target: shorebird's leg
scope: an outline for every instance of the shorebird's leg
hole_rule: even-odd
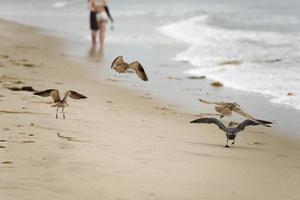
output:
[[[235,143],[235,140],[233,140],[232,145],[236,144]]]
[[[62,109],[63,117],[65,119],[64,106]]]
[[[227,138],[226,145],[226,146],[224,147],[229,148],[228,144],[228,140]]]
[[[56,120],[58,117],[58,108],[57,106],[56,115]]]

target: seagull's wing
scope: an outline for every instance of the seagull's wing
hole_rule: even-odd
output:
[[[226,129],[226,127],[222,122],[215,118],[201,118],[194,120],[189,123],[206,123],[210,124],[213,123],[217,125],[221,130],[225,131]]]
[[[232,110],[239,107],[239,105],[235,103],[225,103],[221,106],[219,106],[219,111],[217,111],[221,114],[220,117],[221,118],[225,117],[223,116],[228,116],[232,114]]]
[[[68,98],[66,97],[69,96],[73,99],[83,99],[87,98],[87,97],[81,94],[76,92],[77,91],[70,90],[66,92],[64,99]]]
[[[202,103],[209,104],[213,104],[223,106],[231,103],[223,102],[217,102],[209,101],[199,98],[199,101]]]
[[[215,106],[215,110],[219,113],[221,113],[221,115],[223,115],[228,116],[232,114],[232,111],[225,106]]]
[[[246,120],[245,120],[237,126],[237,129],[240,131],[244,130],[246,126],[252,125],[253,126],[259,125],[261,124],[257,122],[249,119],[248,119]]]
[[[129,67],[127,63],[125,62],[124,61],[122,56],[118,56],[113,62],[111,66],[111,68],[120,73],[125,73],[127,71],[128,67]]]
[[[38,95],[43,97],[47,97],[51,96],[55,104],[56,103],[62,100],[60,98],[59,91],[56,89],[47,89],[49,90],[45,90],[40,92],[35,92],[34,95]]]
[[[140,78],[144,81],[148,81],[148,79],[144,69],[141,64],[137,61],[131,63],[130,62],[129,67],[134,70],[139,77]]]
[[[255,118],[249,114],[245,112],[245,111],[238,107],[233,107],[232,110],[234,112],[249,119],[255,120]]]
[[[256,119],[251,115],[246,112],[237,106],[233,106],[232,109],[232,111],[240,115],[252,120],[253,121],[257,122],[257,123],[267,127],[271,127],[268,125],[265,125],[267,124],[261,122]]]
[[[115,67],[113,66],[116,65],[120,64],[124,62],[123,57],[124,56],[119,56],[115,58],[111,65],[111,68]]]

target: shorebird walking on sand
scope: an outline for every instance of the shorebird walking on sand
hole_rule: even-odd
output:
[[[271,127],[270,126],[263,123],[261,123],[254,118],[254,117],[247,113],[243,110],[240,107],[240,105],[234,102],[213,102],[204,100],[200,98],[199,97],[199,101],[206,104],[216,104],[215,109],[219,114],[220,112],[220,118],[222,118],[225,116],[229,116],[234,112],[236,113],[260,124],[267,127]]]
[[[233,140],[232,145],[235,143],[235,139],[238,133],[244,130],[246,126],[252,125],[254,126],[262,124],[272,124],[272,122],[261,120],[256,119],[256,121],[255,121],[248,119],[239,124],[240,125],[234,126],[233,123],[230,123],[228,128],[222,122],[215,118],[200,118],[189,122],[192,123],[206,123],[210,124],[212,123],[216,124],[219,128],[225,132],[227,140],[225,147],[229,147],[228,144],[228,140]],[[259,122],[256,122],[257,121]]]
[[[141,64],[137,61],[128,64],[123,60],[123,56],[119,56],[112,62],[111,67],[112,68],[116,71],[120,73],[124,73],[128,71],[130,69],[134,70],[140,79],[144,81],[148,81],[147,75],[146,74]]]
[[[63,117],[65,120],[65,116],[64,109],[67,105],[68,107],[67,98],[69,96],[73,99],[83,99],[87,98],[87,97],[74,91],[70,90],[66,91],[63,99],[60,98],[59,91],[56,89],[50,89],[43,91],[39,92],[35,92],[34,95],[38,95],[43,97],[47,97],[51,96],[55,104],[50,107],[57,107],[56,114],[56,118],[58,118],[58,109],[61,108],[62,108]]]

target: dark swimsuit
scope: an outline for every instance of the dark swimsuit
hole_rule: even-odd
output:
[[[96,16],[96,12],[92,11],[90,11],[90,29],[94,31],[97,31],[98,30],[98,26]]]

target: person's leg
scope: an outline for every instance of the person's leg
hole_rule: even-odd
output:
[[[99,29],[99,35],[100,49],[103,50],[105,38],[106,30],[106,21],[101,21],[98,23]]]
[[[96,46],[96,42],[97,34],[98,27],[96,15],[96,12],[91,11],[90,14],[90,25],[91,33],[92,45],[95,46]]]
[[[92,41],[92,45],[95,46],[96,46],[96,42],[97,40],[96,39],[97,35],[97,31],[93,30],[91,32]]]

